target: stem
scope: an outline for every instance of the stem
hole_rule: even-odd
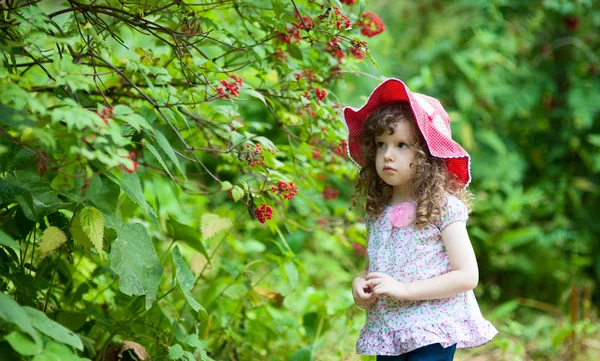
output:
[[[167,256],[170,249],[171,249],[175,242],[175,239],[173,238],[169,246],[161,258],[160,263],[163,264]]]
[[[37,226],[37,224],[35,228],[34,226],[33,235],[33,245],[32,250],[31,259],[30,263],[32,267],[33,266],[33,262],[35,250],[35,243]],[[30,268],[30,276],[32,272],[33,272]]]
[[[311,350],[311,354],[310,361],[314,361],[316,351],[318,347],[317,347],[320,335],[325,319],[325,317],[321,316],[320,318],[318,327],[315,336],[315,340],[313,343],[313,347]]]
[[[57,271],[58,267],[55,267],[53,271],[53,272],[50,284],[48,289],[46,293],[46,297],[44,307],[44,313],[46,313],[47,309],[48,302],[53,285],[55,276]],[[59,258],[60,260],[60,257]]]

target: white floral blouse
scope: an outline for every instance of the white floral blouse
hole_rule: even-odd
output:
[[[457,348],[468,348],[480,346],[490,341],[498,333],[493,325],[482,317],[473,290],[451,297],[433,300],[411,301],[397,301],[389,297],[381,297],[367,309],[367,319],[356,345],[358,354],[375,355],[399,355],[427,345],[439,343],[445,348],[457,343]],[[468,214],[466,206],[459,199],[449,194],[446,204],[442,209],[441,220],[435,225],[429,225],[417,230],[413,222],[405,227],[397,227],[392,225],[388,217],[393,207],[386,207],[385,211],[376,219],[367,216],[368,243],[367,250],[370,262],[369,272],[381,272],[405,283],[432,278],[451,271],[450,261],[441,237],[441,231],[450,224],[457,221],[467,222]]]

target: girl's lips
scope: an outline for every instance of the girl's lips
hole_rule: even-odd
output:
[[[390,167],[385,167],[384,166],[383,171],[387,173],[392,173],[396,172],[396,170]]]

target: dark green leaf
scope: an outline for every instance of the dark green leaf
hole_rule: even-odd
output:
[[[28,316],[20,305],[7,295],[0,292],[0,318],[7,322],[15,325],[32,337],[36,344],[41,342],[40,336],[33,327]]]
[[[135,295],[145,295],[146,301],[146,309],[150,308],[155,298],[163,271],[157,254],[151,239],[146,228],[140,223],[129,224],[111,216],[105,215],[105,225],[117,231],[117,239],[113,242],[109,256],[111,268],[119,275],[119,290],[125,294],[130,296]]]
[[[73,332],[56,322],[50,319],[41,311],[28,307],[24,307],[23,309],[28,316],[33,327],[49,337],[59,342],[76,348],[83,351],[83,345],[79,337]]]

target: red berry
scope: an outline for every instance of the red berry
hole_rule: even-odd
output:
[[[260,207],[256,209],[256,215],[259,222],[264,223],[268,220],[272,219],[273,213],[273,212],[272,208],[264,203],[262,203]]]
[[[359,23],[361,28],[360,33],[368,37],[372,37],[379,34],[385,30],[385,25],[379,16],[369,11],[368,11],[361,14],[362,19]]]

